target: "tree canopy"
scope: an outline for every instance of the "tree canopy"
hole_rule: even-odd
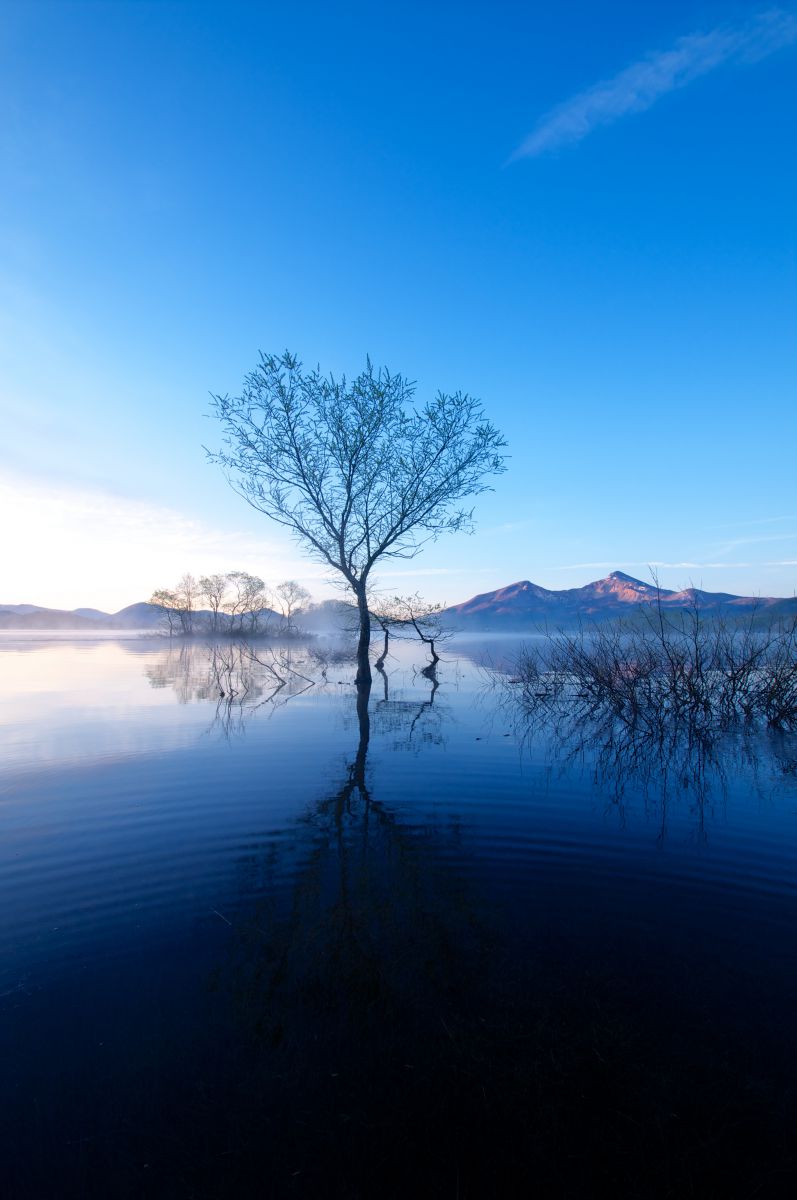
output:
[[[370,677],[367,652],[370,629],[366,591],[374,564],[385,558],[410,558],[443,533],[472,529],[472,511],[461,502],[488,489],[487,478],[505,470],[504,438],[486,418],[479,400],[461,392],[439,393],[420,407],[414,407],[414,384],[368,361],[364,370],[352,380],[322,374],[319,368],[306,372],[296,355],[286,352],[280,355],[261,354],[257,367],[246,376],[241,396],[213,395],[213,411],[223,427],[223,448],[208,455],[225,470],[229,482],[251,505],[289,529],[314,557],[341,574],[355,593],[360,613],[359,678]]]

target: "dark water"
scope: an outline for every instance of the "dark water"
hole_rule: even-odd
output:
[[[786,1196],[794,1190],[797,1044],[797,744],[765,734],[727,739],[712,758],[650,762],[526,732],[471,660],[485,649],[448,650],[435,688],[414,648],[391,660],[359,712],[348,665],[308,660],[300,650],[244,668],[229,647],[170,649],[165,643],[7,640],[0,647],[3,693],[0,703],[0,1046],[3,1197],[431,1196]]]

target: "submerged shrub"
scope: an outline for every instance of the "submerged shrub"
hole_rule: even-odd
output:
[[[723,617],[705,618],[697,606],[674,618],[657,607],[643,614],[641,625],[621,622],[550,635],[539,645],[522,650],[508,685],[528,713],[555,715],[565,712],[595,721],[612,720],[646,735],[663,734],[677,726],[701,735],[720,732],[740,723],[757,723],[775,729],[797,729],[797,618],[762,626],[756,612],[742,627]]]

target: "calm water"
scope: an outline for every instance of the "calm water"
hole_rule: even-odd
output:
[[[797,1187],[793,1141],[797,1055],[797,742],[765,735],[726,741],[713,760],[655,762],[527,731],[474,662],[502,648],[448,647],[435,689],[415,648],[404,648],[359,711],[347,664],[308,660],[303,651],[243,664],[230,647],[170,647],[165,642],[17,639],[0,641],[0,859],[1,1176],[3,1197],[433,1196],[781,1196]]]

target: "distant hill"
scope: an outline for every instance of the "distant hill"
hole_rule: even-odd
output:
[[[79,608],[71,611],[76,615],[91,620],[101,620],[104,624],[113,619],[111,615],[99,610],[92,608]]]
[[[472,631],[501,631],[543,625],[569,625],[581,620],[600,620],[632,615],[636,611],[660,601],[665,611],[688,609],[697,603],[701,611],[709,613],[749,614],[755,608],[773,616],[797,614],[797,598],[762,598],[737,596],[729,593],[715,593],[693,588],[676,591],[645,583],[617,570],[606,577],[578,588],[558,590],[547,589],[528,581],[517,582],[495,591],[481,594],[444,610],[442,614],[448,625]]]
[[[139,602],[125,607],[110,617],[110,624],[116,628],[151,628],[158,627],[162,621],[162,612],[160,608],[147,602]]]
[[[797,615],[797,598],[747,597],[692,588],[681,590],[659,589],[617,570],[608,576],[578,588],[550,590],[525,580],[477,596],[443,610],[442,616],[447,626],[469,632],[506,632],[543,626],[569,626],[581,620],[602,620],[631,615],[660,601],[665,611],[685,610],[697,604],[702,612],[744,616],[755,609],[769,616]],[[67,611],[26,604],[0,605],[0,630],[154,630],[162,628],[163,620],[160,608],[146,602],[138,602],[113,613],[85,607]],[[332,600],[310,605],[296,615],[298,629],[314,634],[337,632],[351,625],[351,605],[344,600]],[[204,610],[194,614],[198,625],[211,626],[212,614]],[[264,618],[275,630],[282,621],[278,614],[265,612]],[[219,613],[219,633],[230,619]]]
[[[114,613],[107,613],[97,609],[83,607],[68,611],[45,608],[31,605],[0,605],[0,630],[98,631],[125,630],[155,631],[163,628],[163,614],[160,608],[147,602],[137,602]],[[194,612],[195,628],[211,628],[213,615],[208,609]],[[283,618],[270,610],[265,610],[263,620],[278,625]],[[231,620],[223,613],[217,618],[220,633]]]
[[[146,603],[137,603],[112,614],[91,608],[81,608],[73,610],[59,610],[30,605],[0,605],[0,629],[11,630],[70,630],[81,631],[123,629],[154,629],[160,625],[161,613],[156,606]]]

